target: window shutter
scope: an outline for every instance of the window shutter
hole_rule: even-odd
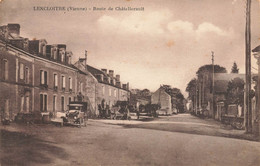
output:
[[[62,79],[63,83],[62,87],[65,88],[65,76],[63,76]]]
[[[40,84],[42,84],[42,76],[43,72],[44,71],[40,70]]]
[[[40,110],[42,113],[43,109],[43,94],[40,94]]]
[[[47,95],[44,95],[44,111],[47,111]]]
[[[47,71],[44,71],[44,84],[47,85]]]

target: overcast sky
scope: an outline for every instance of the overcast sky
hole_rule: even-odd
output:
[[[203,65],[211,63],[211,51],[215,51],[215,63],[224,66],[229,72],[235,60],[241,72],[244,72],[245,46],[245,12],[246,0],[72,0],[3,0],[0,4],[0,24],[4,25],[8,23],[19,23],[21,26],[21,36],[40,39],[45,38],[49,44],[61,43],[62,44],[67,44],[67,49],[73,52],[75,61],[80,57],[84,57],[84,50],[88,50],[88,64],[98,68],[115,69],[115,73],[121,75],[121,80],[125,82],[129,82],[131,88],[147,88],[154,92],[161,84],[167,84],[179,88],[184,92],[187,84],[195,75],[198,68]],[[144,11],[98,11],[76,11],[72,12],[54,11],[33,11],[33,6],[85,7],[89,8],[98,7],[144,7]],[[259,45],[260,35],[260,5],[258,0],[252,0],[252,49]],[[252,65],[256,67],[255,59],[252,57]]]

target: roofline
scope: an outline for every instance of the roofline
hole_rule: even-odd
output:
[[[98,81],[98,83],[108,85],[125,91],[132,92],[130,90],[124,89],[120,87],[115,86],[108,83]],[[92,74],[92,73],[91,72],[91,74]],[[97,80],[98,80],[98,79],[97,78]]]
[[[3,44],[7,44],[5,45],[15,50],[23,53],[33,58],[45,61],[45,62],[49,62],[63,67],[71,69],[75,71],[77,70],[72,67],[62,64],[56,62],[43,58],[42,58],[38,56],[36,56],[27,52],[12,45],[2,41],[1,39],[0,42]]]

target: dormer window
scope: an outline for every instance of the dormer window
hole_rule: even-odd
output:
[[[61,62],[64,62],[65,60],[65,54],[64,50],[61,50],[60,53]]]
[[[47,44],[45,40],[40,40],[39,43],[39,54],[46,56],[46,44]]]
[[[46,56],[46,44],[43,44],[42,47],[43,55]]]
[[[52,46],[51,49],[51,57],[56,60],[57,58],[57,48]]]

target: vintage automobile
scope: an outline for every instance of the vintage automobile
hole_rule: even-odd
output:
[[[57,112],[56,118],[51,120],[54,123],[59,124],[59,122],[61,126],[66,125],[70,125],[79,127],[88,125],[87,124],[86,121],[88,120],[87,105],[87,103],[85,102],[70,102],[68,106],[69,110],[65,112]]]

